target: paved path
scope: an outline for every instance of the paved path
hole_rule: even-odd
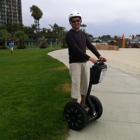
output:
[[[69,130],[69,135],[67,139],[68,140],[139,140],[140,138],[140,78],[134,75],[126,73],[117,69],[110,67],[108,67],[107,75],[106,76],[102,83],[93,86],[91,93],[98,97],[101,101],[104,109],[103,114],[100,119],[87,125],[83,130],[79,131],[77,131]],[[60,50],[49,53],[51,56],[59,60],[64,63],[67,67],[69,67],[68,60],[68,54],[67,49],[63,49],[65,50]],[[93,63],[89,62],[87,64],[89,68],[92,64]]]

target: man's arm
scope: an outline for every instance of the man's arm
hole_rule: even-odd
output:
[[[92,53],[96,55],[97,59],[98,58],[101,56],[99,52],[97,50],[89,41],[87,37],[86,38],[86,44],[89,49]]]
[[[90,51],[96,55],[96,57],[102,59],[106,62],[107,60],[105,57],[101,56],[99,52],[97,50],[89,41],[85,33],[84,33],[86,37],[86,44]],[[91,57],[88,59],[94,63],[98,62],[97,61],[97,59],[92,57]]]
[[[99,53],[96,49],[89,41],[87,37],[86,36],[86,41],[87,39],[86,44],[87,46],[92,53],[98,58],[100,58],[101,55]],[[95,57],[90,57],[89,60],[94,63],[97,63],[98,59],[94,58]]]
[[[72,35],[67,34],[66,37],[66,42],[68,46],[73,52],[82,56],[84,57],[82,58],[86,58],[84,59],[89,60],[90,57],[80,49],[72,36]]]

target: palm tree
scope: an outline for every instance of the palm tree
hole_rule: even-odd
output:
[[[60,27],[55,23],[56,24],[52,25],[49,24],[52,29],[52,31],[55,35],[59,35],[60,31]]]
[[[27,36],[35,34],[34,33],[34,29],[33,31],[32,27],[28,26],[24,26],[24,29],[23,30]]]
[[[36,24],[31,24],[31,27],[34,33],[35,33],[37,26]]]
[[[42,18],[43,14],[39,7],[35,6],[37,5],[32,5],[32,7],[30,7],[31,16],[34,18],[35,22],[36,26],[37,24],[37,28],[38,38],[39,36],[39,30],[40,28],[39,27],[40,23],[39,25],[39,20]]]
[[[44,38],[47,33],[47,28],[42,28],[42,30],[40,32],[41,36],[44,36]]]
[[[56,23],[53,25],[48,24],[51,26],[52,30],[52,32],[56,35],[60,35],[62,32],[63,31],[65,30],[65,27],[58,26]]]
[[[52,31],[56,38],[57,37],[58,38],[58,42],[61,41],[62,41],[63,46],[65,43],[64,39],[66,34],[66,30],[65,27],[58,26],[56,23],[54,25],[50,25],[52,29]]]
[[[47,30],[47,34],[48,36],[52,36],[53,35],[53,31],[52,33],[51,29],[45,29]]]
[[[16,31],[14,35],[14,39],[17,43],[18,41],[18,47],[16,48],[19,48],[22,49],[20,48],[24,49],[25,47],[25,39],[26,41],[28,37],[27,36],[23,31],[17,31],[17,33]]]
[[[61,28],[58,38],[58,42],[62,42],[62,46],[66,46],[65,37],[67,32],[65,28]]]

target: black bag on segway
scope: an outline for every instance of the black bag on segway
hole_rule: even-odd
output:
[[[103,60],[98,60],[98,62],[91,67],[90,70],[90,83],[93,84],[97,84],[101,82],[102,82],[103,79],[106,73],[107,69],[107,65],[104,64]]]

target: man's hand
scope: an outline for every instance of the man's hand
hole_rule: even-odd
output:
[[[94,63],[97,63],[98,59],[91,57],[88,59]],[[106,63],[107,59],[104,57],[102,56],[98,57],[102,60],[104,60]]]
[[[95,58],[90,57],[89,60],[93,62],[93,63],[97,63],[98,60]]]
[[[104,60],[106,63],[107,59],[104,57],[102,56],[98,57],[102,60]]]

